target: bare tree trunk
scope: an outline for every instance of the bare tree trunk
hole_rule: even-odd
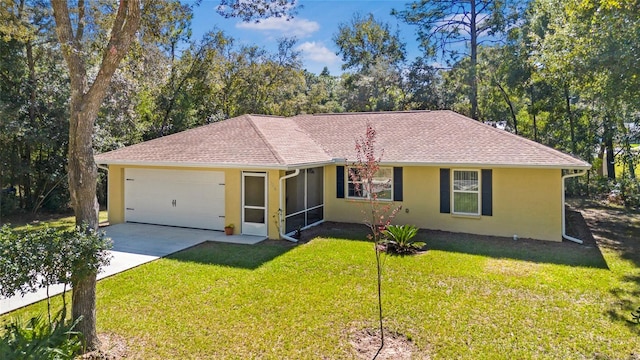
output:
[[[471,7],[470,14],[470,52],[471,50],[470,59],[470,93],[471,113],[471,117],[476,120],[479,120],[478,109],[478,100],[477,102],[478,95],[477,72],[477,39],[476,4],[476,0],[471,0],[470,3]]]
[[[96,274],[94,273],[73,282],[72,297],[72,319],[82,318],[75,329],[83,334],[85,347],[89,351],[99,348],[100,343],[95,325],[96,323],[96,294],[95,290],[96,286]]]
[[[569,121],[570,129],[571,152],[574,155],[576,155],[577,149],[575,139],[575,126],[573,116],[571,109],[569,88],[566,84],[564,89],[566,105],[567,116]]]
[[[506,91],[505,90],[498,81],[494,81],[497,85],[503,96],[503,97],[509,108],[512,119],[515,134],[518,135],[518,130],[517,119],[513,105]]]
[[[94,123],[112,77],[117,67],[128,51],[140,23],[140,0],[121,0],[110,33],[110,37],[97,74],[92,84],[88,84],[86,66],[82,46],[85,22],[85,0],[78,0],[75,16],[75,30],[72,24],[67,0],[51,0],[56,26],[56,31],[69,72],[71,89],[68,165],[69,186],[71,201],[76,217],[76,225],[86,224],[88,229],[98,229],[98,205],[96,196],[97,170],[93,154],[92,139]],[[95,311],[96,303],[96,272],[80,277],[75,277],[72,281],[72,313],[74,319],[82,317],[77,329],[84,335],[85,350],[95,350],[100,344],[97,336]]]

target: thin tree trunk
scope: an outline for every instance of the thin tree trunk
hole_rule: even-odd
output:
[[[497,85],[503,96],[503,97],[509,108],[512,119],[515,134],[518,135],[518,131],[517,120],[513,105],[508,95],[505,90],[498,81],[494,81]]]
[[[570,130],[571,152],[575,156],[577,152],[577,149],[575,139],[575,126],[573,116],[571,109],[570,100],[570,95],[568,85],[565,85],[564,91],[565,93],[566,108],[567,114],[569,120]]]
[[[534,141],[539,142],[538,137],[537,119],[536,116],[535,101],[534,86],[532,85],[530,89],[531,112],[533,119],[533,125]]]
[[[476,0],[471,0],[470,3],[471,8],[470,11],[470,46],[471,50],[470,61],[470,93],[471,113],[471,117],[476,120],[479,120],[478,109],[478,100],[477,102],[478,95],[477,72],[477,36],[476,9]]]
[[[615,162],[613,142],[613,138],[610,133],[605,139],[606,159],[606,166],[609,179],[616,179],[615,170]]]

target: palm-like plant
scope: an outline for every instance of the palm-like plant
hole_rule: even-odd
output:
[[[417,234],[418,228],[412,225],[389,225],[381,232],[386,238],[385,242],[388,252],[399,254],[411,254],[416,252],[424,247],[426,243],[413,240],[413,239]]]

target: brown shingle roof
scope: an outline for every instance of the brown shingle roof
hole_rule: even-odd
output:
[[[364,135],[366,124],[370,123],[378,131],[376,148],[384,151],[382,162],[387,163],[449,165],[480,165],[531,167],[576,168],[589,168],[590,164],[540,144],[481,123],[451,111],[410,111],[406,112],[354,113],[304,115],[288,118],[253,115],[246,115],[130,146],[96,156],[96,162],[107,164],[148,164],[186,166],[227,166],[288,168],[310,164],[330,163],[335,158],[353,159],[355,139]]]

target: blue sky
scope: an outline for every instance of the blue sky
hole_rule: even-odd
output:
[[[393,8],[400,10],[410,1],[377,1],[355,0],[346,1],[336,0],[302,0],[298,3],[303,6],[292,20],[287,21],[283,19],[266,19],[259,23],[244,23],[238,19],[225,19],[216,13],[215,9],[219,2],[214,0],[205,0],[194,12],[194,17],[192,25],[194,39],[199,40],[204,33],[216,27],[222,30],[242,44],[253,44],[263,46],[269,50],[274,51],[278,38],[295,36],[298,40],[297,48],[301,53],[305,69],[318,74],[326,65],[332,74],[336,75],[341,73],[342,60],[336,54],[337,49],[332,39],[341,23],[348,23],[356,12],[365,15],[371,12],[377,20],[388,23],[393,31],[399,30],[401,40],[407,44],[408,59],[412,60],[421,54],[416,41],[415,28],[399,21],[389,14]]]

